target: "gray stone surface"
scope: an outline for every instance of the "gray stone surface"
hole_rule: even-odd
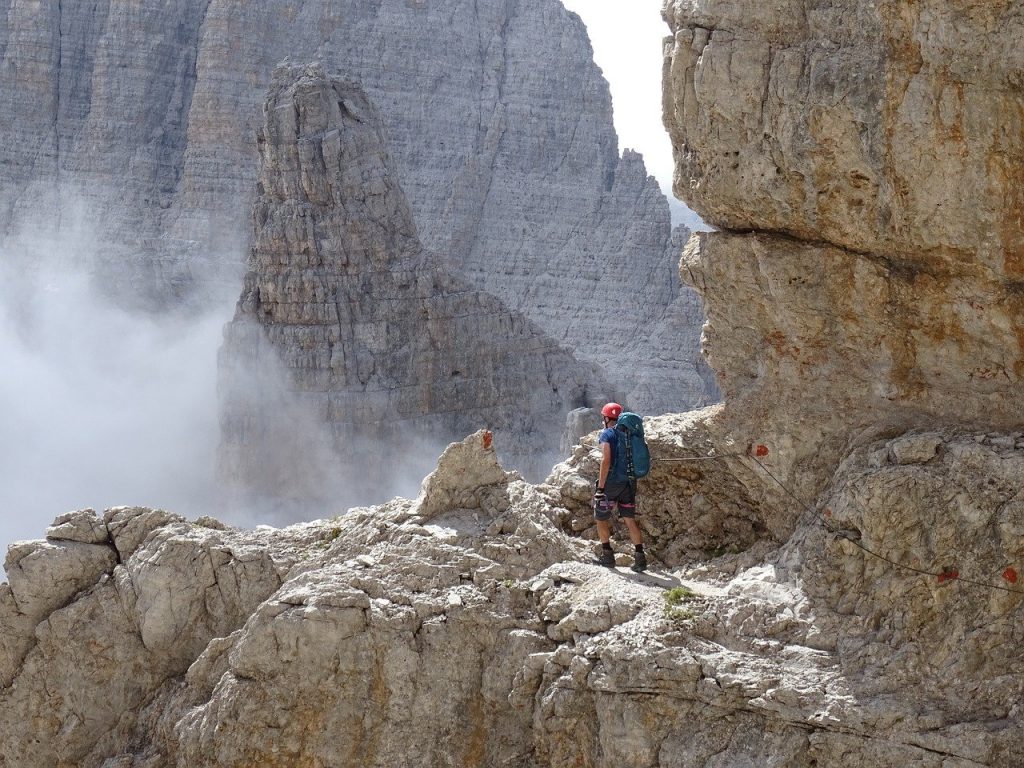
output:
[[[106,530],[91,509],[65,514],[56,519],[50,531],[61,530],[72,538],[41,541],[16,542],[8,547],[4,564],[8,582],[0,586],[0,686],[10,685],[16,670],[36,642],[35,629],[38,623],[54,611],[73,601],[82,592],[92,587],[100,577],[111,572],[117,561],[116,551],[109,545],[81,539],[95,539],[106,543]]]
[[[239,6],[234,0],[104,1],[96,3],[0,4],[0,86],[7,129],[0,143],[0,234],[11,238],[78,223],[99,230],[94,266],[106,288],[139,296],[149,308],[234,293],[244,262],[257,167],[255,133],[274,66],[288,56],[301,63],[314,59],[361,82],[384,117],[400,176],[425,247],[444,256],[453,271],[522,312],[551,336],[608,369],[639,411],[665,411],[708,402],[703,380],[694,373],[700,317],[699,299],[677,282],[673,267],[680,248],[672,236],[668,204],[637,154],[619,152],[608,87],[594,61],[583,23],[556,0],[345,0]],[[658,324],[681,321],[687,330],[650,341]]]
[[[676,192],[708,221],[722,228],[781,232],[902,263],[927,264],[926,276],[941,270],[972,274],[992,270],[1014,281],[1023,277],[1020,168],[1024,159],[1024,134],[1019,129],[1024,99],[1020,85],[1024,54],[1017,42],[1024,33],[1024,11],[1018,2],[818,2],[814,0],[667,0],[665,14],[674,35],[668,51],[665,85],[666,124],[672,134],[677,159]]]
[[[1,658],[0,739],[4,746],[0,765],[37,766],[99,765],[105,760],[88,756],[97,745],[119,738],[143,716],[145,706],[168,680],[182,675],[211,641],[240,627],[258,604],[278,588],[284,575],[299,556],[294,544],[310,540],[307,528],[299,526],[287,534],[219,531],[165,519],[135,554],[116,564],[112,547],[72,543],[27,542],[9,556],[6,566],[17,603],[13,618],[28,627],[29,642],[14,659],[8,675],[8,658]],[[5,584],[0,591],[0,625],[3,651],[12,634]],[[102,549],[109,557],[90,572],[76,553]],[[136,517],[153,520],[154,510],[136,509]],[[31,596],[20,584],[31,575]],[[272,538],[281,546],[264,546]]]
[[[486,431],[480,431],[460,442],[451,444],[440,457],[437,467],[423,482],[418,502],[417,514],[423,519],[428,520],[446,511],[453,509],[477,510],[489,506],[483,499],[491,489],[497,486],[501,491],[514,476],[502,468],[495,455],[491,434]]]
[[[161,510],[133,507],[116,507],[106,511],[103,518],[105,526],[121,560],[127,560],[154,529],[173,522],[184,522],[184,517]]]
[[[1017,637],[1024,603],[1018,594],[981,588],[965,580],[1013,587],[1006,563],[1023,563],[1021,510],[1017,494],[1024,452],[992,443],[1006,435],[939,432],[939,457],[926,465],[875,461],[908,436],[870,442],[847,457],[823,501],[828,527],[808,516],[786,544],[692,558],[689,565],[639,574],[589,565],[590,546],[562,529],[576,501],[559,489],[590,485],[597,447],[586,448],[588,461],[559,465],[547,485],[532,486],[500,468],[481,431],[448,448],[416,500],[404,500],[278,531],[221,531],[171,520],[156,528],[131,558],[35,627],[36,644],[14,668],[14,684],[0,689],[0,765],[125,768],[264,765],[293,766],[495,765],[654,768],[748,765],[915,765],[931,768],[1010,767],[1024,746],[1019,724],[1022,652]],[[656,456],[672,455],[706,437],[708,413],[650,419],[648,437]],[[721,486],[722,500],[749,480],[742,460],[710,464],[705,487]],[[934,574],[954,566],[959,578],[947,580],[894,567],[860,547]],[[661,485],[689,482],[662,467]],[[736,513],[721,502],[722,527]],[[678,559],[654,537],[655,552]],[[702,541],[698,531],[673,537]]]
[[[560,444],[560,453],[564,456],[570,455],[583,437],[599,428],[601,424],[601,415],[599,410],[595,408],[577,408],[567,413],[565,428]]]
[[[50,613],[69,601],[79,592],[92,585],[102,574],[111,571],[116,561],[116,554],[111,547],[101,544],[90,544],[73,541],[31,541],[15,543],[9,546],[4,564],[14,600],[20,612],[38,619]]]
[[[935,458],[942,443],[941,437],[933,434],[926,434],[922,435],[910,435],[893,442],[890,447],[891,455],[897,464],[923,464]],[[1003,447],[1014,447],[1011,445]]]
[[[53,541],[75,541],[90,544],[104,544],[108,542],[108,531],[101,518],[97,516],[94,510],[89,509],[70,512],[57,518],[51,527],[47,529],[46,538]]]
[[[962,425],[1008,432],[1019,428],[1024,396],[1015,371],[1024,359],[1018,340],[1018,297],[1013,282],[993,272],[977,279],[941,273],[906,272],[886,261],[821,244],[800,242],[766,233],[742,234],[721,232],[692,238],[685,252],[681,273],[704,293],[709,321],[703,332],[709,360],[716,370],[728,407],[719,413],[714,431],[742,446],[763,445],[768,451],[762,460],[805,501],[815,498],[853,443],[880,434]]]

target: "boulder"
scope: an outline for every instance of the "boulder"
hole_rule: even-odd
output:
[[[90,509],[71,512],[56,518],[51,526],[47,529],[46,538],[52,541],[72,541],[90,544],[106,544],[109,539],[109,534],[103,519],[97,516],[94,510]]]

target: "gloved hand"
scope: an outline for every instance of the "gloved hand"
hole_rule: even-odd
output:
[[[595,490],[593,498],[593,502],[595,506],[602,504],[606,501],[606,495],[603,489],[599,488]]]

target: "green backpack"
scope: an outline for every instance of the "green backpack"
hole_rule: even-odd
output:
[[[637,479],[645,477],[650,472],[650,453],[645,440],[642,417],[632,412],[623,412],[619,417],[615,428],[617,437],[616,458],[612,471],[613,478],[620,482],[626,481],[633,483]]]

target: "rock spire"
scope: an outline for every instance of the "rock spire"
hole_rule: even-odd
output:
[[[235,320],[228,326],[222,355],[222,474],[232,482],[280,499],[284,489],[308,496],[313,487],[333,496],[331,477],[344,478],[348,501],[387,497],[397,464],[428,461],[450,440],[481,427],[495,429],[502,453],[517,466],[538,474],[551,465],[568,410],[610,396],[595,367],[581,363],[518,313],[448,271],[438,257],[424,250],[386,143],[381,117],[357,84],[327,77],[319,66],[278,69],[264,111],[265,123],[260,132],[261,169],[250,266]],[[263,380],[267,360],[282,364],[281,391],[273,396]],[[351,494],[354,483],[368,495]]]

